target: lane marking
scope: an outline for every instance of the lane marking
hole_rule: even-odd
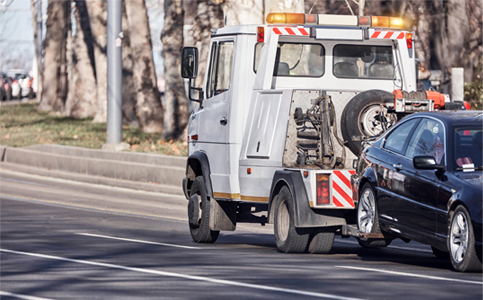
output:
[[[86,233],[75,233],[78,235],[88,236],[95,237],[110,239],[119,240],[124,241],[141,243],[146,244],[158,245],[165,246],[182,248],[189,249],[202,249],[204,248],[198,247],[188,246],[172,244],[165,243],[161,243],[148,241],[133,239],[122,238],[109,236],[101,235]]]
[[[217,279],[199,276],[182,274],[178,273],[129,267],[119,265],[81,260],[41,254],[28,252],[17,251],[0,248],[0,252],[43,258],[81,264],[122,270],[148,274],[166,276],[191,280],[206,282],[217,284],[242,287],[254,289],[286,293],[307,296],[322,298],[345,300],[359,300],[362,298],[356,298],[340,296],[331,294],[311,292],[286,288],[282,288],[252,284],[228,280]]]
[[[0,296],[6,296],[13,297],[21,299],[30,300],[51,300],[53,299],[37,297],[33,296],[23,295],[11,293],[3,291],[0,291]]]
[[[359,267],[345,266],[336,266],[337,268],[341,268],[357,270],[375,272],[386,273],[388,274],[404,276],[409,277],[414,277],[428,279],[458,282],[472,284],[483,285],[483,282],[471,281],[467,280],[455,279],[441,277],[424,275],[415,274],[402,272],[391,271],[385,270],[366,268]]]

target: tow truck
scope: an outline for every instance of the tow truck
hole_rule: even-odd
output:
[[[282,252],[328,253],[332,247],[335,235],[354,236],[363,239],[384,237],[364,235],[349,224],[356,224],[358,197],[352,194],[350,180],[364,137],[376,136],[390,127],[406,114],[419,110],[431,110],[445,105],[450,99],[444,96],[416,91],[417,73],[412,33],[403,29],[403,19],[381,16],[358,16],[288,13],[269,13],[266,24],[229,26],[213,30],[203,87],[193,86],[198,72],[198,48],[183,47],[181,66],[182,77],[189,79],[189,99],[200,104],[190,117],[188,131],[189,155],[182,185],[187,200],[190,233],[194,241],[200,243],[212,243],[216,241],[220,231],[234,231],[238,223],[273,223],[277,249]]]

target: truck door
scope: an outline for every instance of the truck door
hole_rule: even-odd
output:
[[[231,83],[235,44],[235,38],[214,39],[210,48],[208,71],[205,80],[205,99],[200,108],[193,117],[198,119],[198,141],[202,150],[208,155],[214,193],[221,191],[227,192],[229,175],[228,152],[228,139],[227,135],[230,124],[229,115],[229,111],[231,95],[230,85]]]

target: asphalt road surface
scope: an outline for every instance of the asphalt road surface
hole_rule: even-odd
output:
[[[336,238],[332,255],[291,254],[277,253],[271,225],[240,224],[235,232],[222,232],[216,244],[196,244],[191,240],[186,219],[186,200],[182,197],[86,184],[0,170],[1,237],[0,252],[0,299],[317,299],[482,299],[482,274],[460,273],[451,270],[449,261],[434,257],[429,247],[411,242],[394,241],[389,247],[382,249],[365,249],[360,247],[355,239]]]

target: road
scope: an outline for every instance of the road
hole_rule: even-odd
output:
[[[0,299],[278,299],[482,299],[482,275],[453,272],[448,261],[434,257],[428,247],[420,244],[396,241],[385,249],[365,249],[360,247],[355,239],[336,239],[332,255],[283,254],[276,251],[272,227],[241,223],[235,232],[222,232],[216,244],[197,244],[192,242],[188,229],[185,210],[186,202],[183,197],[86,184],[0,170],[1,232],[0,257],[1,276]]]

